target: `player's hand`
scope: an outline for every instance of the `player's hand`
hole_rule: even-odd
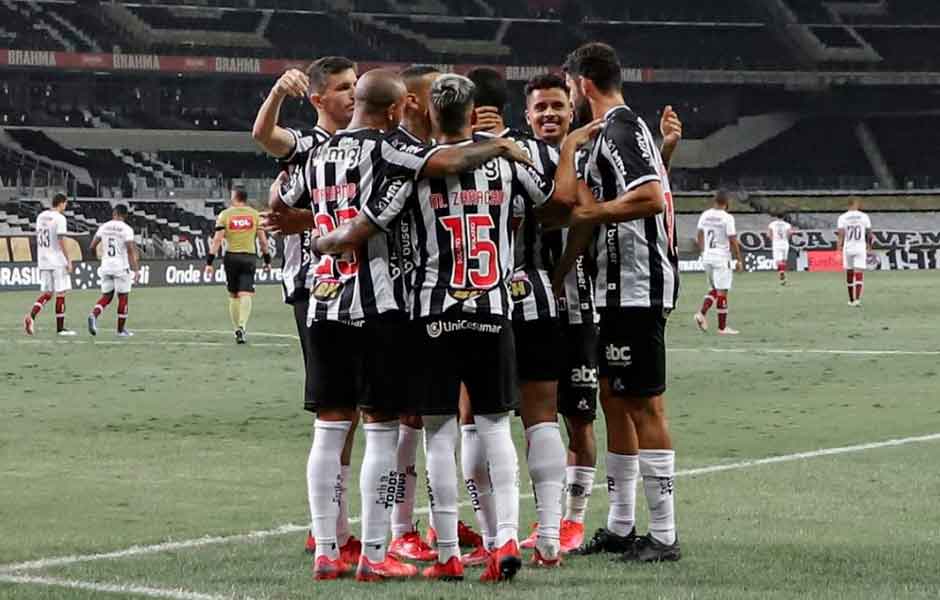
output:
[[[740,261],[736,261],[736,265],[735,270],[739,273],[744,272],[744,265],[743,261],[738,260]]]
[[[564,144],[574,144],[576,149],[580,148],[592,140],[600,132],[606,120],[602,118],[593,121],[570,132]]]
[[[499,143],[504,149],[503,157],[508,160],[525,164],[531,167],[534,167],[534,165],[526,150],[525,150],[514,141],[504,138],[498,138]]]
[[[266,233],[288,235],[302,233],[310,229],[309,219],[305,218],[309,216],[310,211],[288,207],[281,210],[272,210],[261,213],[262,219],[262,227]]]
[[[473,132],[487,132],[495,134],[502,132],[506,128],[502,117],[499,112],[495,107],[487,106],[483,106],[475,109],[476,120],[473,126]]]
[[[560,269],[556,269],[552,276],[551,285],[553,294],[556,299],[564,297],[565,293],[565,282],[566,274],[560,272]]]
[[[664,106],[660,124],[660,130],[663,137],[664,145],[675,145],[682,139],[682,123],[677,114],[671,105]]]
[[[73,264],[71,261],[69,261],[66,266],[66,271],[69,273],[73,273],[74,269]]]
[[[309,79],[306,74],[297,69],[289,69],[277,81],[272,91],[276,95],[283,97],[298,97],[302,98],[306,97],[309,86]]]
[[[208,282],[212,282],[214,271],[214,267],[210,265],[206,265],[204,272],[204,280]]]
[[[131,277],[131,282],[135,284],[138,282],[139,278],[139,271],[133,271],[130,273]]]

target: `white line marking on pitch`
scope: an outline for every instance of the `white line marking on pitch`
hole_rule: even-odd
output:
[[[59,339],[16,339],[14,340],[0,340],[0,343],[31,345],[56,345],[60,344],[83,345],[88,344],[92,345],[151,346],[177,346],[214,347],[231,346],[235,344],[228,342],[188,341],[142,340],[137,342],[113,340],[81,340]],[[247,346],[264,347],[293,347],[293,344],[268,342],[249,342]]]
[[[130,584],[111,584],[47,577],[15,575],[0,575],[0,583],[28,584],[77,589],[95,592],[133,594],[156,598],[166,598],[174,600],[230,600],[228,596],[192,592],[180,589],[166,589]]]
[[[145,546],[134,546],[121,550],[103,553],[55,557],[4,565],[0,565],[0,574],[20,571],[44,569],[100,560],[120,559],[143,555],[229,543],[250,542],[276,536],[306,531],[309,525],[287,524],[271,529],[225,536],[212,536]],[[808,451],[769,457],[677,470],[676,476],[693,476],[827,456],[839,455],[875,449],[900,446],[940,440],[940,433],[892,439],[882,441]],[[415,514],[427,514],[427,507],[421,507],[415,510]],[[533,498],[532,494],[520,494],[521,499]],[[605,483],[595,485],[596,490],[607,487]],[[359,517],[352,517],[350,523],[359,523]],[[469,502],[460,502],[459,507],[469,507]]]
[[[859,350],[837,349],[807,349],[795,348],[791,349],[779,348],[764,348],[756,347],[754,348],[669,348],[668,352],[695,353],[721,353],[744,354],[752,353],[759,354],[821,354],[871,356],[893,355],[938,356],[940,351],[888,350]]]

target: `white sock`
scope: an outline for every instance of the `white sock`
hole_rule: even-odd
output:
[[[363,426],[365,434],[365,447],[360,475],[362,543],[362,552],[371,562],[381,562],[385,560],[387,535],[389,530],[390,513],[395,500],[395,483],[396,475],[395,464],[398,435],[398,422],[393,421],[378,423],[368,423]]]
[[[351,536],[351,532],[348,511],[348,497],[349,477],[350,465],[341,465],[339,488],[339,509],[336,521],[336,530],[337,540],[340,546],[345,545]]]
[[[425,425],[424,442],[427,465],[428,489],[431,510],[437,534],[438,561],[445,564],[452,556],[460,557],[458,539],[457,475],[456,471],[455,454],[458,437],[458,424],[455,416],[424,416]]]
[[[674,497],[675,454],[673,450],[640,450],[639,457],[639,468],[642,475],[644,488],[650,513],[650,522],[649,527],[651,535],[660,542],[669,545],[674,544],[676,537]]]
[[[592,492],[595,479],[596,469],[592,467],[574,466],[567,466],[566,471],[566,510],[564,519],[583,524],[588,502]]]
[[[496,531],[496,512],[493,493],[485,450],[477,429],[476,425],[461,425],[461,463],[463,479],[469,495],[476,520],[487,549],[492,549],[495,543]]]
[[[351,425],[350,421],[332,422],[316,420],[314,437],[307,465],[308,496],[311,515],[311,526],[316,542],[316,557],[324,555],[332,559],[338,558],[339,552],[336,527],[341,474],[340,461],[347,433]]]
[[[396,539],[414,530],[413,517],[417,482],[416,463],[417,448],[421,433],[421,429],[417,429],[401,424],[399,428],[397,454],[397,486],[395,505],[392,511],[391,521],[392,525],[392,537]]]
[[[567,454],[558,423],[545,422],[534,425],[525,430],[527,445],[527,459],[530,476],[534,490],[538,520],[538,533],[536,545],[544,558],[552,559],[556,557],[560,548],[560,523],[562,514],[561,500],[564,483]]]
[[[501,547],[511,540],[518,541],[519,495],[519,483],[518,460],[511,434],[510,417],[508,413],[476,415],[475,419],[479,435],[485,448],[494,498],[495,511],[497,516],[496,547]]]
[[[617,535],[624,536],[628,535],[635,525],[636,486],[639,472],[639,463],[637,455],[623,455],[607,452],[606,459],[608,485],[609,507],[607,526],[608,530]]]

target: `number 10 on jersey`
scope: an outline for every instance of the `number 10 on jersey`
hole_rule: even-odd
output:
[[[489,238],[489,232],[495,228],[492,216],[488,214],[471,214],[463,216],[446,216],[439,219],[441,225],[450,235],[450,243],[453,261],[450,285],[455,288],[465,288],[469,279],[470,287],[485,289],[494,286],[499,280],[499,271],[498,248],[495,242]],[[476,268],[470,268],[469,260],[478,260]]]

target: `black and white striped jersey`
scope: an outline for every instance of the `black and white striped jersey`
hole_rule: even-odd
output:
[[[497,315],[511,318],[513,303],[510,294],[510,284],[514,265],[512,223],[514,198],[523,198],[537,208],[545,204],[554,189],[554,182],[529,166],[497,158],[489,161],[475,170],[460,175],[437,179],[421,179],[415,183],[401,179],[397,181],[388,180],[385,192],[372,200],[363,212],[380,228],[387,231],[389,226],[402,212],[409,211],[415,216],[415,235],[418,251],[412,312],[415,318],[442,314],[451,310],[473,314]],[[456,145],[471,144],[471,139]]]
[[[515,233],[514,250],[514,269],[511,289],[513,300],[513,320],[531,321],[558,317],[557,303],[551,288],[551,274],[558,257],[552,255],[546,241],[551,241],[552,236],[547,240],[534,212],[534,205],[520,196],[513,200],[513,225]],[[525,150],[539,173],[546,179],[554,180],[560,153],[557,149],[517,129],[507,129],[497,135],[512,140]]]
[[[386,178],[396,181],[410,181],[416,178],[434,149],[426,148],[410,153],[396,149],[379,129],[342,130],[311,150],[302,172],[281,190],[281,197],[286,204],[292,205],[307,195],[314,211],[317,228],[321,234],[328,233],[344,222],[356,218],[370,197],[381,189]],[[353,321],[377,316],[388,311],[407,311],[406,288],[403,277],[393,278],[390,249],[395,243],[393,235],[388,233],[373,237],[361,248],[341,256],[324,256],[315,267],[307,321]]]
[[[285,303],[290,304],[307,301],[313,281],[311,263],[312,255],[310,251],[311,231],[303,234],[289,235],[284,238],[282,274],[282,292]],[[290,174],[295,171],[301,172],[311,149],[328,139],[332,135],[320,126],[303,132],[298,130],[287,128],[294,140],[292,150],[286,155],[278,160],[279,170],[285,170]],[[310,208],[308,195],[305,201],[298,204],[296,208]]]
[[[558,299],[560,319],[567,324],[574,325],[586,323],[595,323],[599,320],[594,301],[594,274],[596,270],[593,259],[587,251],[578,258],[575,265],[566,275],[564,283],[565,293],[563,297]],[[546,233],[546,243],[551,245],[558,261],[567,246],[568,234],[569,229],[565,228],[558,232],[550,231]],[[588,150],[582,149],[576,152],[575,162],[578,179],[584,179],[584,172],[589,154]]]
[[[586,165],[586,181],[599,202],[610,201],[643,184],[653,181],[659,181],[663,188],[666,206],[664,212],[649,218],[599,226],[593,247],[597,268],[595,301],[598,308],[635,307],[656,307],[671,309],[675,307],[679,288],[675,228],[675,211],[666,168],[648,126],[628,106],[622,105],[607,111],[604,125],[593,146]]]

